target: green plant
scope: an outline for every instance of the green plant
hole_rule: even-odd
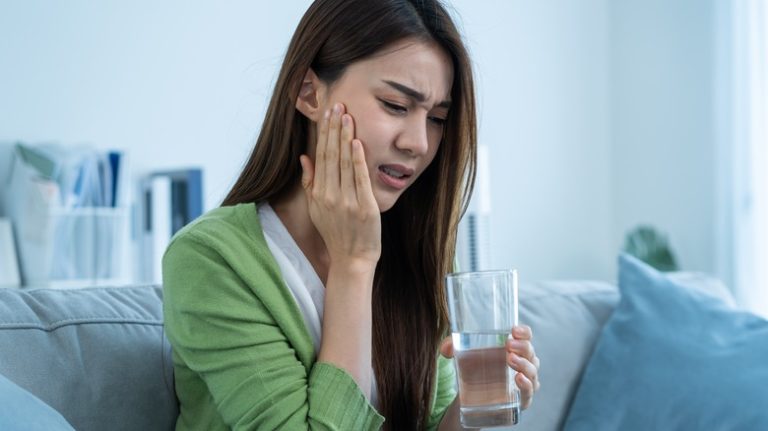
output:
[[[668,243],[666,236],[651,226],[645,225],[641,225],[626,233],[623,251],[639,259],[660,271],[675,271],[679,269],[674,255]]]

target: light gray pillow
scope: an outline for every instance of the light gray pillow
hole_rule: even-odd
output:
[[[64,290],[50,289],[0,289],[0,372],[57,410],[79,431],[98,430],[172,430],[179,411],[173,385],[173,374],[170,346],[164,337],[162,317],[162,290],[158,287],[139,287],[97,288]]]
[[[519,289],[519,322],[531,327],[533,332],[533,345],[541,361],[539,374],[542,387],[536,394],[530,407],[522,413],[520,423],[509,430],[516,431],[554,431],[562,429],[567,413],[580,381],[581,376],[602,328],[618,302],[619,294],[615,285],[596,281],[555,281],[522,284]]]

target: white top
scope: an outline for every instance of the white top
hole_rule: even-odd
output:
[[[306,325],[312,337],[316,354],[318,354],[321,341],[325,287],[309,261],[269,204],[265,203],[258,206],[258,213],[266,242],[280,269],[285,283],[295,300],[303,316]],[[377,392],[375,378],[372,372],[371,404],[378,409],[377,400]]]

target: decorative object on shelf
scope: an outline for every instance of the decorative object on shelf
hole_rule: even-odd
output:
[[[155,172],[149,175],[142,183],[142,216],[140,245],[141,267],[141,277],[144,282],[162,284],[162,256],[173,235],[190,222],[201,215],[203,211],[203,181],[202,168],[191,168],[179,170]]]
[[[669,244],[666,236],[651,226],[647,225],[640,225],[635,228],[626,234],[623,251],[637,258],[658,270],[667,272],[674,271],[679,269],[673,252]]]
[[[17,143],[14,149],[10,173],[6,179],[4,208],[14,224],[17,241],[21,281],[24,286],[39,286],[62,287],[126,282],[126,253],[128,245],[128,211],[123,205],[120,192],[122,184],[119,174],[125,170],[121,166],[122,154],[115,151],[104,153],[86,146],[71,146],[48,144],[35,146]]]
[[[0,218],[0,288],[15,287],[20,287],[20,279],[14,239],[10,220],[4,218]]]

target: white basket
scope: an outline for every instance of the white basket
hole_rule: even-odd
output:
[[[50,212],[45,235],[47,247],[43,247],[43,264],[41,269],[48,274],[47,280],[33,283],[37,285],[43,284],[52,287],[78,287],[105,284],[119,284],[126,281],[128,267],[127,263],[129,234],[129,211],[124,208],[92,207],[72,209],[55,209]]]
[[[10,172],[0,185],[6,190],[2,203],[13,225],[22,282],[23,286],[79,287],[100,284],[122,284],[130,282],[130,252],[130,211],[123,207],[95,207],[65,208],[59,205],[64,201],[57,182],[41,176],[37,170],[24,162],[20,156],[15,154]]]

